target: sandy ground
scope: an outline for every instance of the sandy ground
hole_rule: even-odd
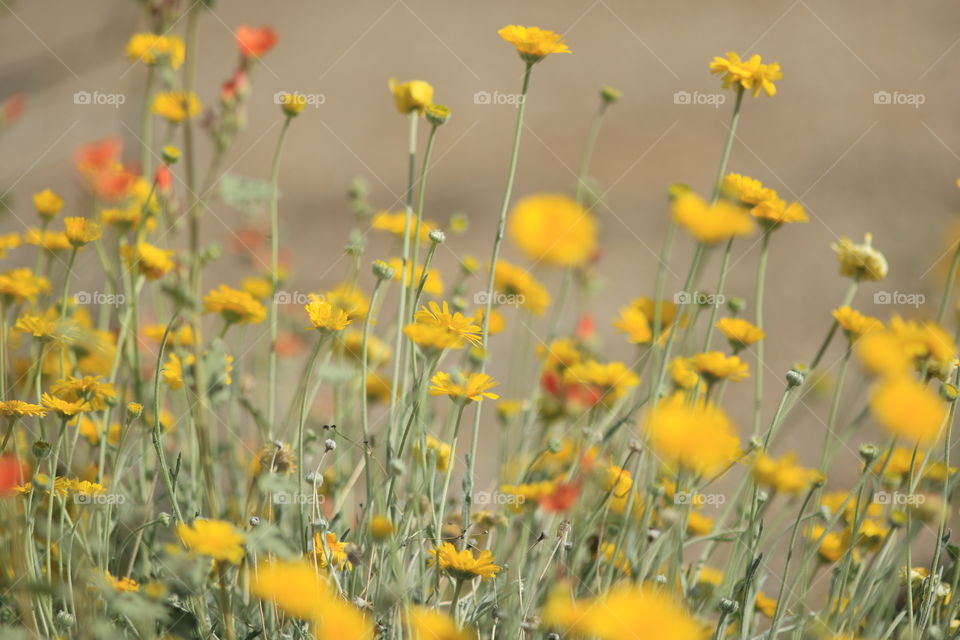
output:
[[[518,91],[522,64],[495,31],[506,23],[535,24],[563,32],[574,54],[550,58],[534,70],[515,194],[570,190],[600,84],[622,89],[624,99],[610,110],[598,143],[592,173],[604,187],[604,201],[596,212],[602,228],[601,292],[590,303],[612,355],[629,355],[608,325],[618,306],[650,292],[666,225],[665,188],[678,180],[706,192],[716,171],[732,101],[716,106],[719,82],[705,68],[712,56],[728,50],[756,52],[781,63],[784,73],[776,98],[747,99],[729,167],[760,179],[807,207],[811,223],[779,231],[773,240],[767,301],[768,416],[777,402],[783,374],[794,361],[811,359],[846,288],[829,245],[843,235],[859,239],[869,230],[891,263],[888,281],[863,286],[856,306],[883,317],[896,309],[874,303],[875,292],[923,294],[928,303],[910,315],[933,315],[943,280],[934,266],[945,250],[958,196],[954,181],[960,173],[957,66],[960,59],[960,5],[950,2],[832,2],[825,0],[707,3],[618,0],[455,3],[426,0],[343,3],[285,0],[272,3],[228,0],[203,19],[200,98],[210,104],[235,61],[231,30],[240,24],[273,24],[282,39],[255,75],[248,126],[229,155],[229,172],[266,179],[281,120],[272,95],[281,89],[323,95],[323,103],[297,120],[283,159],[283,242],[294,256],[293,290],[315,290],[333,285],[349,271],[342,250],[350,224],[344,194],[355,175],[369,178],[375,206],[397,208],[405,182],[405,121],[395,111],[386,87],[389,77],[428,79],[454,114],[439,136],[426,204],[427,216],[444,222],[453,211],[470,215],[471,231],[446,243],[437,259],[449,271],[465,254],[488,255],[505,177],[515,107],[497,102]],[[6,1],[0,11],[0,37],[7,52],[0,64],[0,98],[22,91],[29,107],[20,123],[0,139],[0,184],[11,191],[4,231],[32,223],[28,194],[50,185],[78,200],[80,190],[70,170],[70,152],[81,143],[119,133],[133,150],[144,71],[122,58],[128,34],[143,26],[138,3],[122,0],[78,3],[61,0]],[[783,448],[820,442],[827,406],[813,397],[795,412]],[[758,253],[754,241],[737,244],[728,292],[752,297]],[[208,235],[227,244],[245,218],[213,198],[205,222]],[[123,94],[122,107],[73,104],[77,91]],[[684,239],[671,266],[669,291],[675,291],[686,271],[692,243]],[[751,387],[742,385],[726,395],[735,415],[746,425]],[[389,242],[370,235],[368,258],[388,256]],[[225,257],[210,276],[237,279],[236,263]],[[533,341],[546,333],[540,324],[530,324]],[[491,104],[477,103],[478,91],[491,94]],[[835,348],[824,361],[832,366],[841,355]],[[505,357],[492,370],[505,377]]]

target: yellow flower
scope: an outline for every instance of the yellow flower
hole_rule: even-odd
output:
[[[376,515],[371,518],[369,529],[371,537],[374,541],[382,542],[390,538],[394,532],[395,528],[392,522],[388,517],[381,515]]]
[[[107,409],[109,405],[113,404],[117,393],[112,383],[99,381],[102,376],[91,376],[75,377],[71,376],[54,383],[51,388],[51,393],[60,398],[71,402],[82,401],[88,402],[92,411],[101,411]]]
[[[371,333],[368,337],[367,352],[367,361],[372,367],[376,367],[385,362],[392,356],[392,350],[385,342]],[[360,362],[363,355],[363,332],[356,330],[348,330],[343,333],[342,343],[336,346],[342,346],[343,351]]]
[[[508,25],[498,31],[499,35],[507,42],[515,46],[522,59],[529,64],[538,62],[548,55],[555,53],[571,53],[570,49],[564,42],[562,36],[554,32],[536,27],[526,27],[518,25]]]
[[[105,571],[103,576],[109,586],[114,590],[118,592],[137,592],[140,590],[140,586],[136,581],[128,577],[115,578],[109,571]]]
[[[187,355],[182,361],[176,353],[170,352],[168,361],[160,371],[164,381],[171,390],[178,390],[182,388],[184,384],[184,366],[193,366],[195,359],[193,355]]]
[[[0,401],[0,415],[7,417],[18,417],[33,416],[42,417],[46,415],[47,411],[43,406],[29,403],[18,400],[9,400],[5,401]]]
[[[767,226],[774,228],[786,223],[805,223],[809,220],[803,207],[799,202],[789,203],[778,197],[761,202],[751,209],[751,214]]]
[[[598,388],[601,394],[601,399],[610,402],[617,400],[627,393],[629,389],[637,386],[640,382],[639,376],[630,369],[622,362],[612,362],[604,364],[594,361],[587,361],[574,364],[565,370],[563,376],[564,382],[568,384],[580,384]]]
[[[915,379],[904,375],[893,377],[877,385],[871,393],[870,406],[873,415],[886,430],[893,435],[904,438],[911,442],[929,443],[937,438],[944,424],[946,413],[946,406],[937,394]]]
[[[501,568],[494,564],[494,559],[490,550],[483,550],[476,557],[470,549],[457,550],[453,544],[445,541],[439,548],[431,549],[430,554],[434,557],[429,560],[430,567],[439,564],[439,568],[447,573],[456,580],[470,580],[478,576],[485,580],[496,576]]]
[[[324,602],[318,617],[314,622],[316,640],[343,640],[347,638],[354,640],[374,640],[374,627],[361,611],[339,598],[332,598]]]
[[[405,286],[408,287],[418,288],[423,277],[424,264],[418,264],[416,270],[415,274],[411,271],[412,264],[408,263],[406,270],[404,272],[402,259],[398,258],[391,258],[386,262],[394,271],[393,281],[401,282],[405,280]],[[427,272],[426,280],[424,281],[423,292],[433,296],[441,296],[443,293],[444,283],[440,271],[431,267]],[[407,278],[402,278],[405,272]]]
[[[215,560],[237,564],[244,558],[244,537],[231,523],[220,520],[196,519],[192,526],[181,522],[177,527],[177,534],[180,540],[191,552],[209,557]]]
[[[821,525],[815,525],[807,529],[806,534],[811,541],[815,542],[823,538],[820,542],[818,548],[818,554],[821,560],[828,563],[833,563],[838,561],[846,552],[850,546],[849,534],[845,533],[831,532],[827,533],[825,528]]]
[[[321,568],[326,568],[332,564],[336,568],[340,570],[352,570],[353,566],[349,560],[346,549],[346,543],[338,540],[336,534],[328,531],[323,535],[319,532],[314,533],[313,540],[313,557]]]
[[[711,205],[695,193],[687,192],[676,198],[672,205],[672,215],[675,222],[687,230],[700,242],[712,244],[727,240],[731,237],[749,235],[754,232],[755,226],[749,215],[742,208],[723,200]]]
[[[613,326],[623,333],[627,335],[628,342],[635,344],[645,344],[651,342],[653,334],[650,321],[644,312],[635,306],[632,305],[620,308],[620,317],[613,322]]]
[[[693,368],[700,372],[706,380],[713,381],[724,379],[736,382],[749,377],[749,368],[747,363],[741,361],[738,356],[727,356],[718,350],[694,355],[691,360]]]
[[[335,309],[333,305],[325,301],[322,297],[310,295],[310,301],[305,307],[314,328],[323,331],[342,331],[351,321],[347,314],[342,309]]]
[[[298,93],[282,93],[279,98],[279,102],[281,106],[283,113],[289,117],[294,117],[300,114],[306,106],[307,102],[305,95]]]
[[[100,220],[103,224],[114,228],[122,232],[125,232],[139,227],[142,216],[142,205],[135,202],[124,208],[114,208],[102,209],[100,212]],[[147,219],[147,230],[152,229],[156,224],[155,219],[151,217]]]
[[[126,46],[126,57],[132,61],[140,61],[148,65],[153,65],[160,61],[165,61],[174,70],[178,69],[184,61],[185,55],[185,49],[183,41],[177,35],[160,35],[152,33],[137,33],[132,36]]]
[[[394,78],[390,78],[388,85],[390,90],[394,97],[397,110],[402,114],[407,114],[415,110],[422,116],[425,109],[432,102],[434,90],[432,86],[424,81],[417,80],[400,83]]]
[[[69,401],[51,395],[47,393],[43,393],[41,397],[42,404],[45,408],[57,413],[63,419],[71,418],[80,413],[90,410],[90,405],[84,400]]]
[[[131,270],[135,268],[149,280],[156,280],[164,276],[176,266],[170,257],[175,253],[171,250],[165,250],[145,242],[140,242],[135,248],[131,245],[123,246],[122,253],[127,265]]]
[[[375,230],[386,231],[401,239],[405,236],[406,227],[406,211],[391,212],[387,211],[378,211],[371,220],[371,228]],[[419,241],[424,244],[429,242],[429,233],[437,228],[437,224],[429,220],[421,220],[420,227]],[[414,238],[416,230],[416,214],[412,212],[410,221],[409,232],[410,238]],[[399,270],[399,266],[394,267]]]
[[[58,339],[63,342],[71,342],[67,334],[71,326],[68,322],[62,329],[59,322],[59,315],[50,312],[39,314],[25,313],[16,320],[14,330],[31,335],[35,338],[45,341],[53,341]]]
[[[449,444],[438,440],[428,434],[425,439],[426,441],[427,459],[431,456],[436,457],[436,469],[440,472],[446,472],[449,466],[452,450]],[[419,440],[412,445],[412,452],[415,458],[420,459],[423,455]]]
[[[736,353],[748,346],[757,342],[765,338],[765,334],[762,329],[755,326],[745,319],[739,318],[724,318],[719,321],[715,325],[724,335],[730,343],[732,350]]]
[[[246,291],[237,290],[225,285],[220,285],[219,289],[211,290],[203,299],[204,313],[220,313],[226,322],[231,324],[238,323],[242,324],[246,323],[255,324],[262,322],[266,319],[266,310],[264,306]]]
[[[768,596],[761,591],[758,591],[755,597],[755,609],[767,617],[772,619],[776,611],[777,605],[777,600]]]
[[[596,251],[597,243],[596,222],[591,214],[570,197],[560,194],[543,194],[523,198],[514,207],[508,224],[508,233],[513,242],[534,261],[563,266],[578,266],[587,261]]]
[[[185,324],[178,329],[172,328],[168,337],[168,344],[176,346],[185,347],[193,346],[194,342],[194,338],[193,331],[190,325]],[[143,334],[145,338],[157,344],[161,342],[166,331],[166,325],[148,325],[143,328]]]
[[[252,574],[250,586],[251,593],[258,598],[272,602],[289,615],[306,620],[318,618],[325,602],[335,597],[326,581],[318,575],[313,564],[305,561],[295,562],[276,561],[268,563],[261,563]]]
[[[408,325],[404,328],[404,334],[413,341],[420,346],[441,349],[451,348],[456,349],[463,348],[467,342],[479,347],[481,340],[481,327],[475,324],[473,318],[469,318],[458,312],[451,312],[446,302],[442,302],[442,307],[435,302],[431,301],[414,314],[415,322]]]
[[[778,460],[761,451],[753,462],[752,473],[754,478],[758,484],[765,486],[779,493],[790,494],[798,494],[807,490],[812,482],[817,478],[819,472],[795,464],[795,456],[791,454],[786,455]]]
[[[455,621],[448,615],[423,606],[412,606],[407,611],[407,623],[411,640],[470,640],[470,635],[459,629]]]
[[[68,217],[64,219],[65,233],[67,238],[73,247],[78,248],[83,246],[100,238],[102,234],[102,229],[99,224],[87,218],[81,217]]]
[[[721,190],[725,197],[738,201],[748,208],[752,208],[764,202],[778,198],[777,192],[764,186],[760,181],[744,175],[733,173],[724,176]]]
[[[879,281],[886,277],[888,270],[888,264],[882,253],[872,247],[872,234],[866,233],[864,244],[856,244],[843,236],[838,243],[831,244],[831,248],[836,252],[840,263],[840,274],[846,277],[857,278],[862,280]]]
[[[762,90],[768,97],[776,94],[775,82],[783,77],[778,63],[762,64],[762,59],[760,55],[754,55],[747,60],[743,60],[736,52],[727,52],[725,58],[717,56],[709,64],[710,73],[721,74],[724,88],[736,87],[740,90],[750,91],[754,97],[758,97]]]
[[[528,271],[503,260],[498,260],[495,271],[494,284],[497,291],[507,296],[508,302],[517,305],[535,315],[542,315],[551,302],[550,294]]]
[[[157,93],[154,97],[151,112],[174,124],[182,122],[184,119],[196,117],[201,112],[201,103],[194,93],[187,94],[179,91]]]
[[[866,316],[848,306],[843,306],[833,310],[832,315],[838,324],[843,329],[849,340],[853,341],[867,333],[884,330],[883,323],[879,320],[870,316]]]
[[[34,206],[37,212],[42,218],[49,219],[53,218],[61,210],[64,200],[58,195],[48,188],[33,194],[32,198]]]
[[[698,511],[692,511],[688,514],[687,523],[687,530],[691,535],[698,536],[704,536],[710,534],[713,530],[714,524],[714,520],[704,515]]]
[[[890,331],[874,331],[864,335],[856,341],[855,352],[862,365],[871,374],[884,376],[893,375],[902,375],[909,371],[912,361],[911,355],[906,350],[902,339]]]
[[[323,298],[337,309],[341,310],[347,314],[351,320],[365,318],[369,311],[370,301],[368,297],[355,283],[344,282],[323,294]]]
[[[259,276],[251,276],[243,279],[241,283],[241,289],[249,293],[257,300],[263,301],[270,297],[273,290],[273,284],[268,276],[263,277]]]
[[[731,463],[740,453],[739,442],[731,422],[722,409],[709,403],[699,402],[695,404],[688,404],[684,393],[675,393],[660,401],[649,413],[646,421],[645,430],[655,451],[663,458],[700,473],[709,474]]]
[[[36,228],[30,228],[24,235],[24,241],[28,244],[37,246],[51,252],[69,249],[72,245],[64,232],[52,230],[43,230]]]
[[[669,371],[673,382],[675,386],[681,389],[692,389],[696,387],[700,381],[700,377],[698,372],[693,366],[690,358],[678,357],[672,360],[669,364]]]
[[[5,258],[8,251],[19,247],[23,241],[18,233],[0,234],[0,258]]]
[[[559,630],[576,638],[595,638],[599,640],[623,640],[627,638],[641,638],[645,640],[700,640],[704,637],[700,624],[683,609],[681,605],[664,590],[645,585],[640,586],[627,583],[619,583],[598,596],[575,601],[568,585],[554,589],[548,597],[541,614],[544,623],[548,628]]]
[[[450,375],[444,372],[438,371],[431,379],[431,385],[428,392],[434,396],[447,395],[453,400],[462,402],[471,401],[478,402],[485,398],[498,399],[499,395],[487,391],[497,384],[490,376],[484,373],[471,372],[465,376],[459,375],[459,382],[455,382]]]

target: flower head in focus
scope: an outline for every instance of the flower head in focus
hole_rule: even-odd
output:
[[[459,380],[455,380],[447,373],[439,371],[430,380],[431,384],[429,391],[430,395],[438,396],[445,395],[456,401],[463,402],[469,401],[478,402],[485,398],[497,400],[499,395],[488,391],[497,384],[490,376],[484,373],[474,372],[459,376]]]
[[[518,25],[508,25],[497,31],[501,38],[514,46],[522,59],[529,64],[537,63],[550,54],[559,53],[572,53],[565,43],[562,36],[554,32],[536,27],[526,27]]]
[[[231,288],[223,283],[218,289],[211,290],[203,299],[203,308],[205,313],[220,313],[228,324],[257,324],[266,320],[266,310],[262,303],[257,300],[248,292]]]
[[[840,265],[840,274],[846,277],[872,281],[880,281],[886,277],[888,270],[888,264],[883,254],[872,246],[872,234],[867,233],[863,244],[856,244],[847,238],[843,237],[837,243],[833,243],[831,247],[837,254]]]
[[[778,63],[763,64],[761,55],[754,55],[745,61],[735,52],[727,52],[726,57],[717,56],[709,64],[710,72],[721,76],[724,88],[728,89],[732,87],[749,92],[756,98],[762,92],[771,97],[776,94],[775,82],[783,77]]]
[[[476,557],[470,549],[465,549],[458,551],[454,545],[445,541],[440,547],[430,550],[432,558],[428,561],[431,566],[438,565],[441,570],[458,580],[470,580],[478,576],[484,579],[494,578],[501,568],[495,564],[491,550],[483,550]]]
[[[102,234],[102,229],[100,225],[88,218],[80,217],[68,217],[64,219],[65,233],[67,238],[73,247],[79,248],[100,238]]]
[[[428,105],[432,103],[434,90],[432,86],[425,81],[415,80],[401,83],[394,78],[390,78],[388,85],[394,99],[397,110],[402,114],[408,114],[416,110],[422,116]]]

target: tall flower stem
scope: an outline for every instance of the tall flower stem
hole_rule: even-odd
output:
[[[955,283],[958,266],[960,266],[960,241],[958,241],[952,257],[942,296],[938,308],[936,319],[937,324],[941,324]]]
[[[425,200],[426,180],[436,135],[439,125],[432,123],[424,152],[420,173],[418,177],[416,204],[416,223],[412,234],[413,245],[412,249],[413,253],[409,271],[409,282],[404,278],[404,293],[407,297],[407,315],[412,316],[415,311],[413,297],[414,283],[418,280],[416,276],[420,249],[420,238],[423,219],[423,212]],[[424,267],[423,277],[426,277],[426,267]]]
[[[759,329],[763,330],[763,314],[765,282],[769,250],[770,230],[764,230],[762,237],[757,276],[755,300],[755,324]],[[762,412],[764,360],[764,341],[762,340],[756,343],[755,351],[756,355],[754,408],[753,427],[753,434],[757,435],[760,431]]]
[[[374,317],[384,280],[378,277],[377,281],[372,293],[368,312],[364,322],[362,334],[360,396],[362,428],[364,439],[365,468],[366,478],[367,504],[372,505],[372,485],[370,455],[370,445],[369,420],[367,386],[368,374],[368,353],[370,328],[374,321]],[[364,509],[363,514],[369,513],[369,509]]]
[[[306,524],[303,512],[303,503],[304,461],[304,429],[308,403],[312,400],[310,390],[310,379],[325,340],[323,335],[318,340],[312,352],[309,357],[308,362],[304,375],[303,395],[301,397],[297,427],[297,499],[299,518],[299,527],[298,536],[301,540],[303,553],[306,554],[309,550],[310,535],[305,534]]]
[[[586,189],[586,185],[589,175],[589,169],[596,141],[598,137],[602,122],[609,104],[606,100],[602,100],[600,105],[594,118],[589,132],[587,137],[585,146],[579,169],[575,194],[575,198],[578,204],[583,204]]]
[[[723,150],[716,180],[711,198],[711,202],[716,202],[720,195],[723,179],[726,174],[727,167],[736,131],[739,121],[742,102],[744,94],[744,90],[742,86],[738,86],[733,112]]]
[[[272,190],[271,205],[271,298],[269,309],[269,332],[270,330],[268,373],[268,401],[267,426],[271,431],[268,435],[268,439],[272,438],[272,432],[275,419],[276,401],[277,352],[278,314],[277,291],[279,280],[279,188],[280,159],[291,121],[293,116],[287,115],[281,130],[272,162],[271,179]]]
[[[486,291],[486,303],[481,328],[483,356],[479,368],[480,373],[485,373],[488,359],[489,324],[492,308],[495,273],[506,222],[507,213],[511,199],[519,153],[526,99],[533,63],[528,62],[525,68],[514,134],[506,186],[493,247]],[[469,522],[472,503],[472,492],[474,480],[475,462],[481,418],[481,403],[475,409],[470,453],[467,462],[467,474],[464,481],[463,522],[465,527]]]

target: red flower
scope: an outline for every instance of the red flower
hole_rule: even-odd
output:
[[[579,484],[575,483],[558,483],[552,493],[540,499],[539,505],[547,512],[562,512],[568,510],[576,501],[579,496],[580,490]]]
[[[242,55],[246,58],[259,58],[268,52],[276,44],[278,37],[276,33],[271,27],[267,26],[256,28],[245,25],[242,25],[237,28],[236,35],[236,41]]]
[[[172,174],[168,166],[162,165],[156,170],[155,179],[158,191],[162,193],[167,193],[170,191],[172,184]]]
[[[552,370],[544,370],[541,376],[541,385],[544,391],[550,395],[557,396],[561,390],[562,386],[560,374]]]
[[[589,342],[595,337],[596,331],[596,323],[594,315],[587,313],[581,315],[578,321],[576,331],[576,337],[583,342]]]
[[[14,456],[10,455],[0,456],[0,496],[7,496],[11,494],[13,488],[25,480],[25,468]]]
[[[118,162],[122,151],[122,141],[118,136],[108,138],[81,146],[75,153],[74,159],[78,170],[86,174],[97,173],[113,166]]]

